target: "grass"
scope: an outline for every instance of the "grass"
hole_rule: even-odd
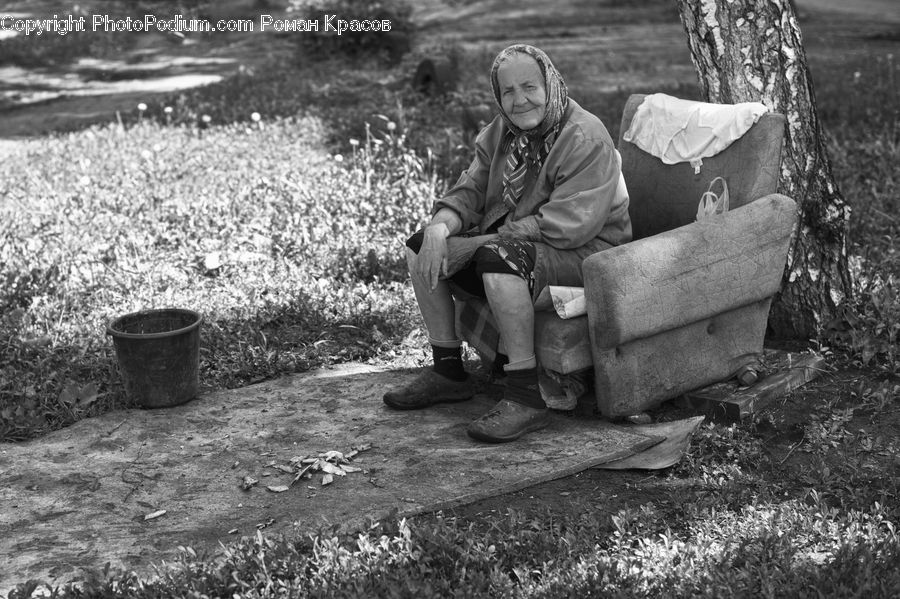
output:
[[[208,128],[168,127],[148,120],[125,129],[102,127],[46,141],[38,163],[25,155],[11,157],[3,167],[23,175],[5,177],[1,251],[7,290],[0,299],[4,359],[0,391],[4,440],[18,439],[71,422],[75,418],[125,405],[104,327],[114,316],[144,308],[178,306],[200,309],[206,319],[201,368],[205,384],[228,387],[336,361],[389,357],[412,331],[414,302],[404,284],[402,237],[423,220],[438,183],[423,161],[405,150],[402,134],[369,135],[342,162],[322,149],[321,124],[312,117],[269,121],[253,127],[240,124]],[[66,403],[61,391],[72,385],[93,389],[88,402]],[[32,201],[36,188],[42,194],[39,204]]]
[[[105,326],[115,316],[138,309],[176,305],[200,310],[205,317],[200,378],[208,387],[232,387],[336,362],[363,360],[406,365],[423,361],[425,344],[400,252],[404,236],[415,228],[468,154],[453,115],[465,98],[424,101],[398,84],[407,65],[370,74],[370,66],[343,66],[340,84],[328,76],[337,64],[307,65],[302,77],[285,77],[281,70],[239,77],[208,88],[185,92],[124,116],[124,127],[111,124],[31,142],[3,160],[0,175],[0,441],[29,439],[95,414],[127,407]],[[284,596],[327,597],[858,596],[889,597],[900,587],[898,522],[900,518],[900,448],[889,424],[897,422],[898,257],[897,253],[900,152],[896,59],[881,54],[868,61],[811,64],[839,184],[852,207],[852,261],[859,293],[817,341],[840,371],[796,397],[803,415],[790,421],[786,405],[754,422],[732,426],[704,425],[682,464],[650,477],[610,506],[512,508],[490,516],[437,514],[410,521],[376,523],[356,537],[324,531],[310,538],[255,536],[228,545],[218,557],[183,548],[176,563],[160,565],[156,576],[114,571],[94,572],[83,584],[46,591],[60,597]],[[628,91],[582,98],[614,127]],[[10,596],[29,597],[37,581]],[[839,382],[853,368],[852,383]]]

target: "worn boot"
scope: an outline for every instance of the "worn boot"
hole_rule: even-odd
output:
[[[467,431],[470,437],[482,441],[494,443],[508,442],[517,439],[526,433],[538,430],[547,426],[550,422],[549,410],[534,408],[510,401],[502,398],[494,408],[470,424]]]
[[[550,421],[549,411],[540,394],[536,367],[525,370],[507,370],[507,384],[503,399],[491,410],[470,424],[467,431],[470,436],[478,440],[495,443],[513,441],[526,433],[540,429],[548,425]]]
[[[420,409],[440,403],[448,403],[464,401],[471,398],[474,394],[472,377],[468,375],[460,382],[437,373],[432,369],[428,368],[423,370],[416,378],[405,384],[391,390],[384,394],[383,402],[392,408],[402,410]]]

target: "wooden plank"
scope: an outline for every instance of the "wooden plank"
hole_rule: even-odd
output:
[[[733,421],[742,421],[763,409],[774,400],[787,394],[813,380],[824,370],[825,358],[817,354],[804,354],[776,352],[767,354],[766,361],[773,364],[772,373],[766,376],[750,387],[740,388],[733,382],[720,383],[683,395],[683,404],[687,407],[697,410],[718,419]]]

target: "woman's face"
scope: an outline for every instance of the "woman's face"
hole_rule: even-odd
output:
[[[535,59],[526,54],[518,53],[503,61],[498,68],[497,73],[502,108],[513,123],[522,130],[529,130],[539,125],[543,120],[546,110],[547,100],[543,77],[538,64]]]

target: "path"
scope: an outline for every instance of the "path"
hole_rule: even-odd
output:
[[[151,563],[174,560],[179,545],[214,554],[222,543],[266,528],[266,534],[291,533],[306,535],[334,526],[343,531],[363,529],[368,518],[381,519],[395,512],[398,517],[459,506],[579,472],[596,465],[632,455],[663,440],[632,426],[616,426],[594,418],[554,415],[550,427],[513,443],[498,446],[475,442],[465,434],[466,425],[496,403],[495,390],[462,403],[409,412],[392,411],[382,404],[380,391],[412,373],[346,364],[239,389],[210,393],[184,405],[167,409],[119,411],[88,419],[29,443],[0,446],[0,506],[0,596],[30,578],[63,582],[83,578],[83,568],[101,569],[106,562],[131,570],[143,570]],[[291,485],[302,459],[333,451],[349,454],[356,447],[359,451],[345,473],[326,486],[322,471]],[[258,482],[246,489],[241,488],[248,476]]]

